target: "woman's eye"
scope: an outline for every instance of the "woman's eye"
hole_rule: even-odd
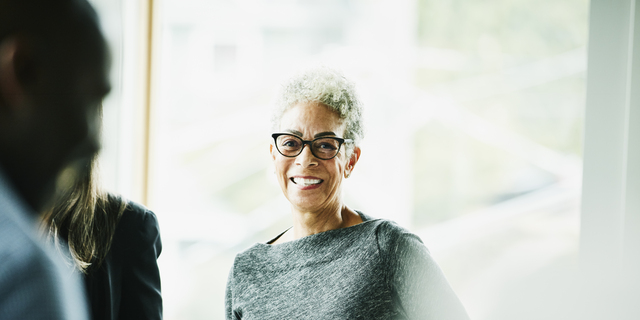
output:
[[[295,140],[291,139],[289,140],[287,140],[283,141],[282,146],[286,147],[295,148],[299,146],[299,142]]]
[[[320,146],[321,149],[335,150],[336,148],[337,147],[330,143],[321,143]]]

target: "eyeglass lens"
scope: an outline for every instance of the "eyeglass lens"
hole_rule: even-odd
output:
[[[329,159],[334,157],[338,152],[340,147],[340,143],[338,140],[331,138],[320,138],[314,140],[311,144],[311,150],[314,155],[315,156],[321,159]],[[301,153],[304,144],[300,138],[290,135],[282,135],[277,137],[276,141],[278,150],[285,156],[293,157]]]

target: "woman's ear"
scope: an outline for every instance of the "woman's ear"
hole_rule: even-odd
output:
[[[350,157],[348,160],[347,165],[345,169],[345,178],[348,178],[351,174],[355,166],[358,161],[361,154],[361,149],[357,146],[355,146],[351,153]]]
[[[0,107],[9,108],[13,108],[20,105],[24,102],[25,96],[23,85],[18,74],[20,56],[24,50],[24,43],[15,38],[8,38],[0,42]],[[3,112],[10,112],[12,111],[7,109]]]
[[[276,156],[274,153],[274,148],[273,144],[270,144],[270,152],[272,156],[272,159],[275,160]]]

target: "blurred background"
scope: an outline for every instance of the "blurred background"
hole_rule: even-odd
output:
[[[102,163],[103,183],[110,189],[148,206],[158,215],[164,247],[160,260],[166,319],[224,319],[224,294],[227,275],[236,253],[274,236],[291,225],[289,207],[275,179],[269,153],[271,102],[281,82],[300,69],[321,64],[341,69],[356,84],[365,106],[366,129],[360,162],[343,190],[347,205],[373,216],[394,220],[422,237],[474,320],[504,319],[504,302],[551,270],[576,264],[580,234],[580,197],[582,174],[582,133],[586,91],[586,61],[589,0],[90,0],[98,10],[113,53],[112,92],[105,104]]]

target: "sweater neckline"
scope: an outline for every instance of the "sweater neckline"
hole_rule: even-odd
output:
[[[293,227],[290,227],[285,230],[275,237],[264,243],[261,242],[256,244],[261,247],[276,247],[283,248],[287,246],[294,246],[308,242],[318,238],[327,237],[349,231],[355,230],[361,226],[366,224],[374,219],[365,214],[358,210],[353,210],[362,218],[362,222],[355,225],[343,228],[334,229],[310,235],[283,243],[277,244],[270,244],[276,240]]]

